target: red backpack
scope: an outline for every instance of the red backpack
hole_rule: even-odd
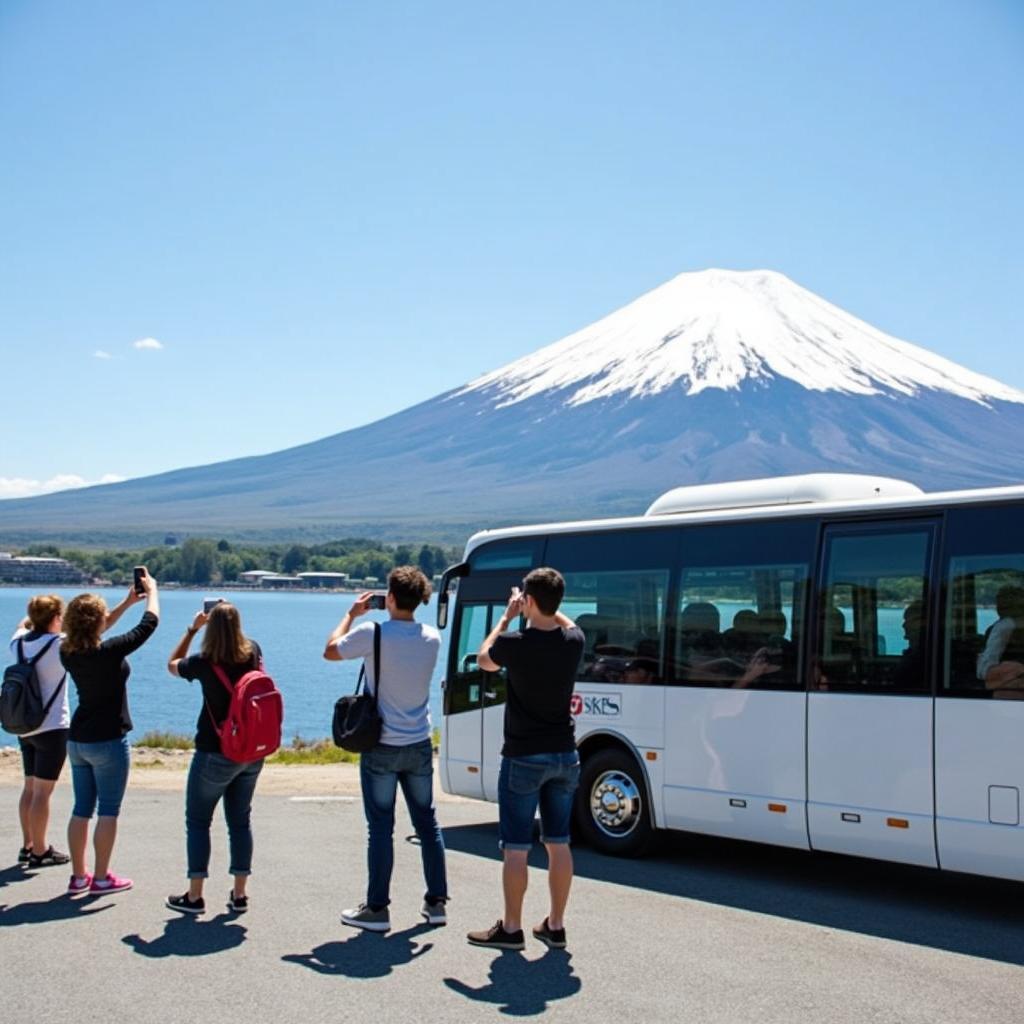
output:
[[[219,665],[212,665],[213,670],[230,694],[230,706],[224,720],[219,727],[210,712],[210,716],[224,756],[236,762],[254,761],[269,755],[278,749],[281,741],[283,714],[283,697],[260,663],[257,668],[246,671],[233,686],[224,670]]]

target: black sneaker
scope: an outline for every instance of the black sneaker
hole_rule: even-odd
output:
[[[31,848],[27,847],[23,847],[19,849],[17,861],[20,864],[28,864],[31,854]]]
[[[541,926],[533,928],[532,933],[534,937],[550,948],[555,949],[562,949],[566,948],[566,934],[564,928],[558,929],[551,929],[547,918],[545,918]]]
[[[205,900],[201,897],[195,900],[191,900],[187,892],[181,895],[167,897],[165,903],[167,907],[182,913],[195,915],[202,914],[205,910]]]
[[[524,935],[521,929],[514,932],[508,932],[503,928],[503,923],[500,919],[496,924],[486,931],[467,933],[467,940],[472,945],[499,949],[518,950],[522,951],[525,947]]]
[[[35,869],[47,866],[61,865],[65,865],[70,862],[70,858],[68,854],[55,850],[51,845],[42,855],[36,855],[30,851],[27,863],[28,869]]]
[[[229,893],[227,904],[228,909],[232,912],[239,914],[247,912],[248,908],[248,897],[235,895],[233,888]]]

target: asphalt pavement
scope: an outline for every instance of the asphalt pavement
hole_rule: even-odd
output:
[[[68,873],[62,867],[29,872],[13,865],[21,837],[16,826],[17,786],[0,786],[0,852],[11,866],[0,868],[0,1020],[49,1023],[96,1021],[190,1024],[249,1022],[474,1022],[544,1016],[557,1021],[676,1022],[974,1022],[1017,1024],[1024,1018],[1024,891],[1020,886],[826,855],[813,855],[742,843],[676,835],[648,860],[622,861],[577,848],[577,876],[567,921],[569,949],[554,952],[529,939],[526,953],[498,952],[467,946],[465,931],[486,927],[501,915],[494,806],[468,803],[441,804],[452,896],[447,928],[429,928],[418,915],[422,890],[419,857],[404,810],[398,817],[391,931],[386,937],[342,927],[339,911],[360,901],[365,883],[365,826],[358,802],[258,795],[254,813],[256,848],[250,913],[235,917],[223,907],[229,884],[222,821],[217,819],[205,918],[185,918],[163,907],[165,895],[185,889],[182,794],[128,789],[113,869],[136,880],[131,892],[73,901],[63,895]],[[538,922],[545,913],[545,876],[535,870],[527,898],[527,921]],[[55,792],[53,836],[60,837],[70,806],[69,786]]]

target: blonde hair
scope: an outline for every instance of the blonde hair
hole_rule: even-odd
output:
[[[214,664],[225,665],[241,665],[251,661],[254,653],[253,643],[246,638],[242,630],[239,612],[233,604],[222,600],[210,611],[201,649],[202,655]]]
[[[72,599],[64,613],[63,624],[65,635],[61,648],[63,653],[68,654],[92,650],[98,648],[107,617],[107,607],[102,598],[95,594],[85,593]]]
[[[54,617],[62,615],[64,611],[64,602],[58,595],[50,594],[46,595],[36,595],[29,600],[27,607],[27,616],[34,630],[38,632],[44,632],[48,630]]]

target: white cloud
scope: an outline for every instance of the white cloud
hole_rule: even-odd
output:
[[[155,338],[148,337],[137,340],[133,343],[133,347],[138,350],[160,350],[164,348],[163,344]]]
[[[102,360],[108,360],[112,358],[110,353],[100,349],[93,353],[94,358]]]
[[[126,478],[115,474],[103,474],[98,481],[90,481],[77,474],[58,474],[45,481],[32,479],[0,477],[0,500],[27,497],[99,484],[120,482]]]

